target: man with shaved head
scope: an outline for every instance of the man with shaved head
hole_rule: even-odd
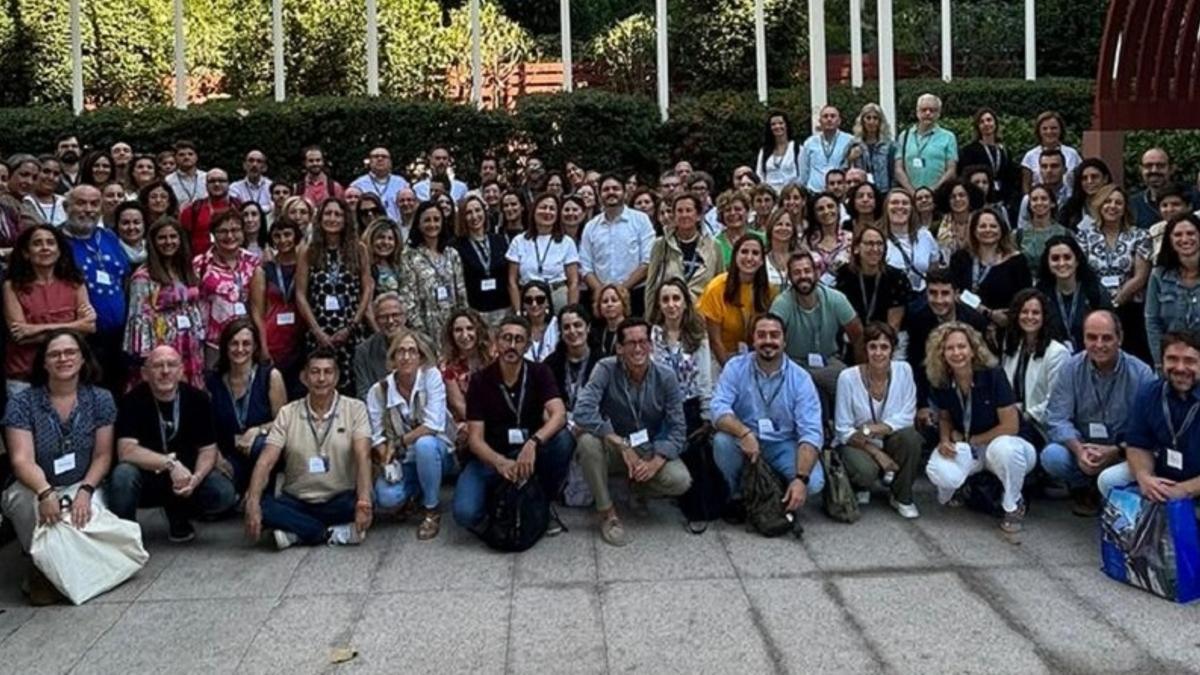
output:
[[[383,204],[387,213],[387,217],[397,222],[401,221],[401,215],[397,200],[400,191],[408,189],[410,184],[401,176],[392,173],[393,164],[390,152],[386,147],[377,147],[370,150],[366,163],[368,168],[368,172],[353,181],[351,187],[356,188],[364,194],[375,194]]]
[[[256,149],[250,151],[246,154],[243,162],[244,178],[231,184],[228,191],[230,196],[242,204],[252,202],[257,203],[265,215],[273,210],[272,191],[273,181],[264,174],[268,168],[267,156],[261,151]]]
[[[182,357],[170,346],[159,346],[150,352],[142,368],[143,381],[121,400],[115,430],[118,463],[111,474],[109,505],[120,518],[135,521],[138,507],[163,507],[166,513],[170,542],[183,543],[195,538],[191,519],[199,516],[212,517],[228,514],[237,503],[237,496],[231,479],[215,470],[218,455],[210,401],[206,393],[183,382]]]
[[[237,209],[241,206],[237,199],[231,197],[229,193],[230,182],[227,172],[219,168],[213,168],[206,172],[204,178],[207,188],[207,195],[181,208],[180,217],[181,226],[189,233],[191,252],[193,256],[203,255],[211,247],[212,239],[210,234],[211,224],[219,214],[231,208]]]

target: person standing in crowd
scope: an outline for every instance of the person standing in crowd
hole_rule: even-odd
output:
[[[234,319],[248,316],[252,281],[258,266],[258,259],[243,247],[244,228],[240,213],[233,208],[219,213],[212,222],[215,246],[193,258],[192,265],[198,274],[198,292],[205,345],[204,361],[207,368],[214,365],[218,356],[218,342],[225,325]]]
[[[457,250],[449,246],[451,236],[450,227],[436,202],[426,201],[421,204],[415,216],[415,222],[410,234],[406,259],[413,282],[411,296],[414,301],[413,306],[406,311],[411,326],[429,336],[441,335],[449,315],[457,308],[467,305],[467,293],[462,261]]]
[[[913,483],[921,464],[923,439],[914,427],[917,395],[911,366],[902,360],[891,360],[897,343],[897,332],[885,322],[869,322],[863,330],[867,362],[842,371],[838,377],[834,421],[839,450],[851,481],[857,489],[859,504],[869,503],[872,488],[879,480],[890,492],[890,505],[905,519],[920,517],[913,498]]]
[[[887,227],[883,229],[887,237],[886,264],[905,272],[911,287],[916,293],[922,293],[926,285],[926,277],[938,261],[939,251],[936,241],[928,229],[919,225],[916,218],[916,212],[911,194],[898,188],[888,192],[885,199],[884,212]]]
[[[405,276],[408,272],[405,261],[405,245],[395,222],[384,217],[375,221],[367,227],[363,238],[370,254],[370,267],[373,284],[373,295],[377,296],[385,292],[400,293],[412,293],[412,281]]]
[[[956,174],[958,155],[957,140],[954,133],[940,126],[938,122],[941,114],[942,102],[937,96],[927,93],[918,97],[916,109],[917,123],[900,133],[897,142],[897,154],[894,170],[895,181],[902,187],[913,193],[917,188],[925,187],[936,190],[944,183],[952,179]]]
[[[304,177],[293,189],[293,195],[304,198],[311,205],[319,205],[331,198],[342,199],[344,192],[342,185],[332,179],[328,174],[323,151],[319,146],[309,146],[302,151],[301,155],[303,159]]]
[[[486,517],[486,497],[500,479],[515,483],[536,478],[547,499],[555,499],[565,481],[576,442],[566,427],[567,419],[566,409],[552,373],[546,365],[529,361],[523,357],[528,345],[528,322],[520,317],[510,316],[502,320],[497,330],[497,359],[471,377],[466,409],[470,454],[456,483],[453,504],[454,519],[459,526],[474,532]],[[562,528],[552,520],[548,534],[557,534]]]
[[[123,250],[132,269],[145,262],[148,255],[148,250],[146,244],[146,219],[142,207],[136,201],[129,201],[118,206],[114,214],[115,228]]]
[[[1011,320],[1001,339],[1001,364],[1011,385],[1020,414],[1021,435],[1037,448],[1046,446],[1047,412],[1051,390],[1061,366],[1070,358],[1070,352],[1064,344],[1060,327],[1048,320],[1054,310],[1048,297],[1037,289],[1025,288],[1016,294],[1010,308]]]
[[[1024,202],[1028,211],[1023,217],[1028,220],[1028,226],[1017,231],[1017,243],[1022,251],[1031,270],[1036,270],[1047,242],[1051,238],[1072,233],[1068,229],[1054,220],[1057,196],[1044,185],[1038,185],[1031,189]]]
[[[513,301],[513,312],[520,311],[520,289],[535,281],[545,282],[551,290],[553,305],[559,307],[579,301],[579,254],[574,240],[564,235],[560,219],[561,205],[558,197],[548,193],[537,196],[532,203],[532,222],[524,234],[513,238],[504,257],[508,262],[507,286],[510,297]]]
[[[60,174],[56,180],[55,192],[63,195],[67,194],[75,187],[79,185],[81,152],[81,145],[77,136],[73,133],[67,133],[60,136],[56,142],[56,150],[53,156],[61,168]]]
[[[559,339],[559,329],[555,315],[555,306],[549,285],[545,281],[535,280],[527,283],[521,287],[519,294],[522,309],[520,314],[527,319],[530,325],[528,348],[524,355],[526,359],[536,362],[543,362],[554,351]]]
[[[1098,214],[1092,210],[1092,198],[1101,187],[1113,183],[1112,172],[1103,160],[1093,157],[1084,159],[1076,168],[1071,183],[1070,195],[1066,202],[1058,205],[1056,211],[1059,222],[1072,231],[1077,231],[1094,226],[1098,219]],[[1058,191],[1051,191],[1057,196]]]
[[[1130,204],[1136,226],[1141,229],[1146,229],[1159,220],[1158,193],[1169,185],[1174,168],[1166,151],[1158,147],[1152,147],[1141,155],[1139,168],[1144,189],[1130,197]]]
[[[723,272],[726,266],[717,244],[700,226],[700,200],[690,193],[682,193],[674,199],[672,206],[674,229],[666,232],[654,242],[649,256],[644,306],[653,307],[658,289],[669,279],[677,277],[686,281],[693,302],[697,300],[712,279]]]
[[[848,217],[843,224],[843,229],[848,229],[856,236],[863,228],[875,225],[883,215],[883,203],[880,195],[875,187],[869,183],[864,182],[849,188],[845,200],[845,206],[848,212]]]
[[[306,239],[312,232],[314,208],[307,198],[302,196],[293,196],[287,198],[284,202],[281,212],[298,225],[305,234]]]
[[[208,324],[199,297],[199,278],[191,261],[187,235],[175,220],[162,219],[150,228],[147,262],[136,269],[129,281],[129,317],[123,344],[124,352],[141,364],[155,348],[164,345],[171,346],[180,357],[184,381],[196,388],[203,387],[205,363],[204,346]]]
[[[246,493],[255,462],[261,453],[274,419],[287,400],[286,388],[282,374],[267,359],[267,353],[262,351],[259,331],[252,321],[245,317],[234,320],[225,326],[219,339],[219,355],[215,369],[205,375],[205,388],[211,398],[216,443],[222,457],[218,461],[218,470],[223,471],[233,481],[236,492],[241,496]]]
[[[765,264],[765,250],[761,240],[748,234],[735,242],[729,271],[716,276],[704,291],[698,303],[698,311],[705,322],[712,352],[719,366],[723,366],[733,355],[747,350],[750,338],[749,326],[754,316],[766,312],[775,296],[775,292],[769,284]]]
[[[961,170],[975,166],[983,166],[989,169],[992,180],[991,189],[985,192],[994,192],[998,197],[1000,203],[1006,205],[1014,202],[1021,188],[1021,175],[1020,168],[1002,141],[998,117],[993,109],[985,107],[979,109],[973,116],[972,124],[975,134],[975,140],[959,149],[957,165]],[[963,170],[963,178],[969,178]]]
[[[1160,372],[1163,366],[1161,340],[1167,332],[1195,331],[1200,325],[1200,266],[1200,217],[1188,212],[1167,222],[1165,243],[1158,257],[1158,264],[1151,275],[1145,303],[1145,325],[1153,364]]]
[[[825,189],[826,174],[829,170],[846,166],[848,153],[855,140],[850,134],[840,130],[841,118],[839,110],[831,105],[826,105],[819,111],[816,131],[805,140],[799,153],[797,173],[797,182],[814,194]]]
[[[237,212],[241,205],[229,196],[228,191],[229,180],[226,171],[215,168],[208,171],[204,177],[207,187],[206,196],[197,198],[183,207],[180,214],[180,222],[191,238],[191,249],[194,255],[200,256],[208,251],[215,236],[210,236],[210,232],[214,232],[221,215],[227,211]]]
[[[783,188],[779,194],[779,207],[789,213],[797,230],[797,238],[806,232],[808,212],[807,204],[808,196],[804,188],[796,184],[792,184]]]
[[[274,204],[271,197],[273,181],[265,175],[268,167],[267,157],[262,151],[255,149],[247,153],[243,161],[244,178],[233,183],[229,187],[228,193],[231,198],[243,204],[253,203],[258,205],[262,213],[270,214]],[[263,224],[264,229],[267,225],[265,218]]]
[[[994,210],[986,208],[973,213],[970,221],[968,246],[956,252],[951,260],[950,269],[958,287],[964,289],[962,300],[1000,328],[1006,327],[1011,319],[1007,313],[1015,290],[1032,287],[1032,277],[1026,259],[1016,247],[1008,227]]]
[[[1003,483],[1001,531],[1013,537],[1022,531],[1027,505],[1021,494],[1025,478],[1037,465],[1037,452],[1029,442],[1020,437],[1019,410],[1009,382],[977,331],[964,324],[955,322],[937,327],[929,337],[926,365],[928,378],[932,386],[931,399],[939,411],[939,442],[926,467],[926,474],[937,489],[938,502],[955,505],[959,490],[970,475],[987,469]]]
[[[564,233],[579,245],[581,241],[583,227],[590,216],[585,203],[578,195],[572,194],[563,199],[561,214],[561,221]]]
[[[767,220],[765,233],[767,248],[765,263],[769,284],[776,295],[786,289],[789,285],[787,270],[788,261],[792,254],[800,250],[800,230],[797,222],[789,211],[781,208],[775,210]]]
[[[489,325],[497,325],[509,308],[510,300],[505,282],[509,274],[509,266],[505,258],[507,243],[502,235],[489,231],[487,217],[487,206],[479,196],[469,195],[460,207],[453,245],[462,261],[467,294],[467,305],[480,311]]]
[[[1038,144],[1027,152],[1022,159],[1021,164],[1023,170],[1022,183],[1023,192],[1028,193],[1032,186],[1042,181],[1039,172],[1041,155],[1048,150],[1059,150],[1063,159],[1064,175],[1071,175],[1082,161],[1077,149],[1063,143],[1066,132],[1065,124],[1062,116],[1054,111],[1046,111],[1036,117],[1034,127]],[[1065,198],[1060,200],[1065,202]]]
[[[420,201],[429,201],[432,197],[432,185],[435,180],[445,181],[448,187],[449,194],[456,203],[464,199],[468,191],[467,185],[461,181],[449,177],[452,169],[453,158],[448,147],[441,144],[435,144],[430,149],[428,156],[429,161],[430,177],[416,183],[413,188]]]
[[[39,346],[32,362],[31,387],[9,398],[3,420],[5,441],[14,479],[0,496],[0,509],[7,520],[11,522],[22,551],[29,553],[36,526],[52,526],[64,519],[80,530],[90,522],[93,504],[106,504],[106,479],[113,463],[114,423],[118,414],[111,394],[98,386],[99,369],[84,338],[74,330],[61,328],[50,332]],[[31,605],[49,605],[59,600],[59,593],[34,565],[26,582]],[[62,498],[71,499],[70,512],[63,514]],[[91,564],[84,559],[75,564]]]
[[[630,298],[624,287],[618,284],[609,284],[601,288],[593,303],[592,314],[594,318],[590,331],[589,343],[603,356],[610,356],[614,354],[618,336],[618,327],[622,321],[632,316]]]
[[[849,261],[853,233],[840,227],[840,203],[837,197],[827,192],[816,193],[808,202],[808,226],[803,235],[803,241],[810,252],[818,269],[819,277],[824,285],[833,286],[838,269]]]
[[[300,350],[305,325],[297,320],[298,316],[295,297],[295,273],[297,266],[297,246],[304,236],[297,224],[286,216],[279,216],[271,226],[272,256],[257,269],[251,282],[251,315],[260,331],[262,353],[283,373],[289,392],[297,392]]]
[[[101,226],[116,230],[115,212],[117,208],[124,200],[124,190],[118,183],[110,182],[101,187],[102,198],[101,219]]]
[[[259,204],[255,202],[248,202],[240,206],[238,210],[242,218],[243,226],[243,247],[253,255],[261,263],[270,253],[268,248],[269,238],[266,215]]]
[[[175,543],[187,543],[196,537],[191,519],[202,516],[211,518],[229,514],[238,501],[233,483],[215,468],[219,457],[210,402],[207,393],[182,381],[183,370],[180,355],[170,346],[160,346],[151,351],[143,367],[143,381],[122,399],[116,422],[117,454],[119,462],[112,472],[109,497],[111,509],[118,517],[135,522],[137,508],[163,507],[167,516],[169,540]]]
[[[740,190],[729,190],[718,196],[716,208],[720,218],[723,228],[714,240],[725,267],[730,267],[734,245],[744,237],[751,236],[757,238],[760,242],[765,244],[764,234],[760,231],[749,227],[747,219],[750,212],[751,202],[747,192]]]
[[[522,190],[508,189],[501,195],[498,231],[505,239],[506,245],[510,245],[512,241],[528,231],[529,217],[526,198]]]
[[[778,191],[786,185],[799,182],[798,150],[790,120],[784,112],[776,110],[769,113],[763,132],[759,150],[754,166],[756,172],[766,184]]]
[[[158,175],[164,178],[176,171],[176,163],[175,154],[173,150],[168,149],[157,153],[155,157],[157,171]]]
[[[35,366],[35,354],[49,336],[63,330],[72,330],[82,335],[95,333],[97,325],[97,314],[90,302],[85,281],[68,249],[67,241],[61,231],[45,224],[35,224],[24,230],[17,239],[10,255],[3,285],[3,304],[8,343],[4,355],[4,372],[9,398],[29,386]]]
[[[1168,223],[1177,216],[1181,216],[1192,211],[1192,208],[1188,201],[1188,196],[1181,185],[1168,185],[1157,191],[1159,215],[1160,220],[1151,225],[1148,231],[1152,244],[1152,260],[1157,261],[1163,246],[1164,236]]]
[[[956,252],[969,246],[969,228],[973,214],[985,206],[985,194],[965,179],[952,179],[941,186],[935,195],[938,209],[943,215],[937,231],[937,237],[944,261],[950,261]]]
[[[89,152],[80,163],[77,184],[86,184],[102,189],[110,183],[115,182],[115,174],[111,155],[102,150]]]
[[[206,178],[206,172],[198,168],[199,160],[196,145],[188,140],[180,140],[173,145],[175,168],[172,172],[164,174],[164,180],[174,193],[181,208],[185,208],[193,202],[204,200],[208,195],[208,184]]]
[[[670,278],[660,287],[657,302],[652,303],[648,319],[651,325],[652,359],[671,368],[674,372],[682,390],[685,419],[689,438],[710,421],[710,402],[713,388],[712,359],[707,333],[702,319],[697,313],[687,285],[680,278]]]
[[[445,385],[438,370],[433,346],[424,335],[402,329],[393,339],[389,348],[387,361],[392,369],[389,374],[372,385],[365,399],[370,423],[373,458],[384,470],[374,483],[375,503],[382,510],[394,510],[419,499],[423,510],[416,537],[422,541],[435,538],[440,530],[441,519],[439,494],[442,479],[453,467]]]
[[[309,391],[304,398],[286,404],[278,413],[253,471],[244,504],[246,533],[251,541],[257,542],[264,528],[272,529],[275,546],[281,550],[296,544],[311,545],[356,545],[362,542],[373,521],[371,446],[371,428],[365,402],[339,394],[338,355],[322,345],[307,354],[302,378]],[[264,492],[281,458],[284,469],[281,491]]]
[[[597,364],[576,403],[573,419],[582,431],[578,439],[578,458],[598,512],[601,539],[612,546],[625,546],[630,540],[611,500],[608,483],[609,471],[620,469],[629,476],[633,492],[639,496],[678,497],[690,487],[691,477],[680,457],[686,438],[686,425],[683,409],[683,392],[672,369],[651,359],[652,346],[649,323],[634,317],[622,322],[618,329],[617,356],[603,359]]]
[[[603,213],[590,220],[585,226],[579,249],[580,267],[587,285],[594,297],[598,297],[603,286],[607,284],[621,284],[633,300],[632,315],[639,316],[644,314],[644,291],[642,287],[646,279],[649,259],[655,237],[653,226],[646,215],[624,205],[624,184],[618,176],[610,174],[601,179],[600,185]]]
[[[406,318],[404,304],[399,294],[389,291],[375,297],[372,303],[372,311],[378,331],[358,344],[354,352],[353,361],[353,376],[355,397],[364,401],[371,386],[385,377],[390,370],[391,363],[388,354],[393,342],[406,327]]]
[[[893,174],[896,148],[893,139],[891,127],[881,107],[875,102],[864,104],[854,123],[853,129],[854,143],[847,154],[847,167],[865,170],[870,180],[880,193],[887,193],[894,185]]]
[[[1095,479],[1104,469],[1120,461],[1134,411],[1134,401],[1140,387],[1154,380],[1154,373],[1144,362],[1122,349],[1123,327],[1114,313],[1108,310],[1096,310],[1088,314],[1083,325],[1085,351],[1074,355],[1062,366],[1054,382],[1047,410],[1048,444],[1043,450],[1041,460],[1043,468],[1050,476],[1065,483],[1071,491],[1074,514],[1082,516],[1095,516],[1100,508]]]
[[[1037,184],[1054,193],[1056,206],[1067,203],[1071,197],[1071,188],[1066,171],[1062,150],[1056,149],[1049,149],[1043,151],[1039,159],[1039,174],[1040,180]],[[1018,211],[1018,229],[1025,229],[1030,227],[1029,219],[1031,212],[1029,202],[1030,198],[1028,193],[1022,198]],[[1058,219],[1061,215],[1055,212],[1053,218]]]
[[[386,211],[387,217],[394,221],[400,222],[401,215],[397,201],[398,194],[401,190],[409,188],[409,183],[401,176],[392,173],[393,166],[390,151],[385,147],[375,147],[369,151],[367,161],[369,171],[354,180],[350,186],[359,190],[365,195],[372,194],[377,196]]]
[[[65,198],[56,191],[60,183],[62,173],[60,161],[52,156],[43,156],[38,159],[39,172],[30,192],[23,197],[24,210],[34,222],[47,224],[57,227],[62,226],[68,217]]]
[[[852,246],[853,257],[850,263],[839,270],[834,287],[844,295],[850,302],[863,325],[876,321],[886,322],[896,333],[901,329],[906,307],[913,292],[905,272],[885,263],[886,240],[884,234],[872,225],[859,231]]]
[[[41,167],[38,159],[30,155],[15,155],[8,158],[7,169],[9,173],[5,186],[6,190],[0,190],[0,204],[3,208],[4,231],[0,233],[0,247],[6,249],[12,247],[14,241],[26,224],[40,222],[37,210],[26,201],[26,197],[31,195],[35,189],[39,179]]]
[[[129,178],[131,166],[134,156],[133,148],[129,143],[122,141],[118,141],[110,146],[108,153],[113,161],[113,175],[112,180],[125,184]]]
[[[139,154],[132,159],[129,169],[128,178],[124,182],[126,190],[126,199],[131,201],[137,200],[142,188],[160,179],[157,171],[157,167],[153,156]]]
[[[140,188],[138,196],[138,201],[146,213],[148,223],[152,225],[162,218],[178,219],[179,215],[179,205],[174,193],[165,182],[156,180]]]
[[[299,252],[294,279],[296,308],[308,329],[306,344],[309,352],[321,347],[331,350],[337,360],[338,391],[348,394],[354,391],[351,363],[373,292],[373,281],[370,274],[368,251],[357,235],[355,224],[345,203],[334,197],[324,202],[318,212],[311,242]]]

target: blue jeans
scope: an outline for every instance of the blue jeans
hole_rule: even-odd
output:
[[[740,495],[740,482],[742,470],[746,459],[739,446],[736,438],[726,432],[717,432],[713,438],[714,459],[729,487],[731,495]],[[760,461],[765,460],[787,483],[795,478],[796,470],[795,460],[797,443],[792,441],[779,441],[770,443],[760,443]],[[808,485],[808,496],[814,496],[823,489],[824,479],[822,466],[818,460],[813,466]]]
[[[394,509],[420,494],[423,498],[423,506],[427,509],[432,510],[438,508],[440,487],[443,476],[449,473],[452,463],[448,454],[449,448],[445,442],[434,436],[427,435],[419,438],[413,447],[414,460],[403,462],[403,479],[395,484],[387,482],[382,475],[376,479],[373,492],[376,505],[383,509]]]
[[[499,477],[494,468],[472,457],[466,464],[457,481],[453,502],[453,515],[456,523],[467,529],[472,529],[482,521],[485,515],[487,494],[490,488]],[[536,454],[534,474],[539,481],[548,499],[555,499],[566,478],[575,444],[574,437],[564,428],[552,437]],[[515,452],[507,456],[515,459]]]
[[[138,508],[163,507],[169,520],[175,522],[200,516],[207,517],[216,517],[229,513],[237,503],[238,498],[232,482],[217,471],[211,471],[195,489],[190,497],[178,497],[173,491],[170,476],[166,473],[159,474],[144,470],[130,463],[119,462],[110,474],[107,500],[110,510],[120,518],[136,522],[136,512]]]
[[[1069,489],[1078,489],[1088,487],[1094,484],[1096,480],[1096,476],[1089,476],[1080,469],[1076,457],[1066,446],[1056,443],[1050,443],[1042,450],[1040,461],[1044,471],[1050,476],[1065,483]]]
[[[233,468],[234,472],[233,481],[236,491],[240,494],[246,494],[256,464],[266,443],[266,436],[258,436],[253,442],[248,455],[243,455],[236,451],[224,456]],[[284,458],[281,452],[280,457],[270,475],[264,494],[273,494],[276,475],[282,471]]]
[[[336,495],[325,502],[306,502],[284,493],[277,497],[270,495],[264,496],[261,503],[262,523],[263,527],[296,534],[300,543],[307,545],[319,545],[327,540],[329,527],[353,522],[355,517],[356,495],[355,491],[351,490]]]

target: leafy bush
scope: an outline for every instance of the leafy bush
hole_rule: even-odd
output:
[[[656,30],[653,18],[643,13],[638,13],[625,18],[608,30],[592,39],[585,50],[585,57],[592,61],[600,72],[604,73],[607,79],[607,88],[624,93],[648,93],[653,91],[656,59]]]

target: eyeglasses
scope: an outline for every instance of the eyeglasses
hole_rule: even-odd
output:
[[[547,297],[543,295],[536,295],[532,296],[527,296],[522,299],[525,304],[538,305],[544,304],[547,301]]]
[[[498,341],[508,344],[520,344],[525,342],[526,338],[524,335],[515,333],[509,333],[505,334],[500,334],[497,338]]]
[[[644,349],[650,347],[650,341],[645,339],[639,340],[628,340],[622,343],[621,346],[630,348]]]
[[[81,354],[81,350],[78,348],[69,348],[61,350],[49,351],[46,354],[46,360],[68,360],[76,358]]]
[[[214,236],[218,237],[225,236],[232,236],[239,235],[243,232],[239,229],[221,229],[214,232]]]

